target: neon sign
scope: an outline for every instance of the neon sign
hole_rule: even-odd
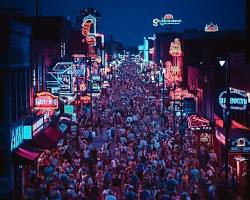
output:
[[[33,137],[43,129],[44,121],[43,115],[41,118],[34,123],[33,122],[32,129],[32,133]]]
[[[88,20],[83,21],[82,26],[82,35],[86,37],[88,36],[90,32],[91,26],[94,22],[92,19],[88,19]]]
[[[242,137],[231,141],[231,152],[238,152],[249,153],[250,151],[250,140],[246,139],[248,138]]]
[[[246,92],[237,89],[231,88],[230,89],[230,109],[237,110],[246,110],[246,109],[248,102],[248,98]],[[219,98],[219,102],[220,106],[224,109],[226,109],[226,91],[224,91],[220,93]]]
[[[204,27],[205,32],[215,32],[219,31],[219,29],[216,23],[215,25],[211,22],[208,26],[206,23],[205,29]]]
[[[35,99],[35,105],[34,109],[40,110],[43,109],[51,110],[58,109],[58,103],[59,101],[57,96],[55,96],[48,92],[39,92],[41,93],[37,93],[37,97]]]
[[[90,46],[96,46],[96,18],[94,16],[90,15],[86,16],[83,20],[82,25],[82,35],[85,36],[85,41],[84,39],[81,41],[85,42],[86,40],[86,43]],[[93,25],[93,33],[91,33],[91,29]]]
[[[10,130],[11,134],[11,151],[15,150],[18,146],[20,146],[25,138],[24,137],[23,125],[20,125]]]
[[[79,100],[83,101],[84,104],[88,104],[91,103],[91,97],[89,96],[83,96],[79,98],[81,99]]]
[[[161,20],[157,18],[154,18],[153,21],[153,26],[156,26],[154,27],[161,25],[161,26],[168,25],[178,24],[182,23],[182,20],[181,19],[175,20],[172,14],[166,14]]]
[[[187,120],[188,124],[188,127],[192,130],[211,130],[210,124],[208,120],[199,116],[195,115],[190,115],[192,116],[189,116]]]
[[[173,56],[182,56],[182,52],[180,39],[179,38],[175,38],[174,41],[175,42],[171,42],[170,47],[169,53]]]
[[[215,136],[216,134],[216,139],[223,145],[225,145],[225,136],[220,132],[216,129]]]
[[[169,50],[169,54],[172,55],[173,59],[173,65],[171,61],[167,61],[165,64],[167,69],[167,78],[166,76],[167,84],[169,85],[174,84],[172,83],[177,84],[182,81],[182,76],[183,58],[183,53],[181,45],[181,42],[179,38],[175,38],[173,42],[171,42]]]
[[[71,121],[71,117],[67,116],[62,116],[59,118],[59,122],[66,121]]]

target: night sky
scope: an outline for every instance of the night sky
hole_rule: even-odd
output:
[[[115,40],[122,42],[126,46],[136,46],[143,41],[143,36],[150,36],[157,32],[163,32],[165,27],[153,27],[152,22],[153,18],[157,18],[161,19],[165,14],[169,13],[173,14],[175,19],[182,19],[183,23],[180,25],[175,25],[175,29],[176,31],[188,28],[203,29],[206,23],[208,24],[212,22],[218,25],[220,29],[244,29],[245,24],[245,0],[41,0],[42,15],[49,15],[70,17],[69,18],[75,26],[75,18],[81,9],[89,7],[95,8],[100,12],[102,17],[99,22],[98,32],[102,32],[108,37],[113,34]],[[0,0],[0,7],[16,7],[23,8],[26,14],[31,15],[35,15],[35,0]]]

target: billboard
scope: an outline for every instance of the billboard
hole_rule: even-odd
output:
[[[180,19],[176,20],[172,14],[165,14],[162,19],[154,18],[153,21],[153,26],[158,27],[156,26],[162,25],[160,26],[168,25],[181,24],[182,22],[182,20]]]

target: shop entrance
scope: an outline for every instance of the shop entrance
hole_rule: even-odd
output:
[[[249,164],[250,164],[248,159],[242,156],[243,155],[239,155],[234,158],[236,163],[236,176],[237,180],[236,178],[238,184],[242,186],[247,186],[249,181],[249,175],[250,169],[248,168],[250,168]]]

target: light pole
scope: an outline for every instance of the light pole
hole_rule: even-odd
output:
[[[165,70],[162,65],[162,85],[163,89],[162,87],[163,93],[163,97],[162,102],[163,100],[162,106],[163,104],[163,110],[164,122],[165,124]]]
[[[90,110],[91,114],[90,112],[91,116],[91,126],[93,132],[93,98],[92,91],[93,93],[92,84],[92,80],[93,82],[92,77],[92,61],[90,61],[90,106],[91,104]]]
[[[231,125],[230,112],[230,96],[229,79],[229,72],[228,61],[224,60],[220,60],[219,63],[221,67],[225,66],[226,70],[226,106],[224,114],[224,118],[225,136],[225,172],[225,178],[224,182],[226,190],[228,187],[228,170],[229,172],[228,163],[228,157],[229,145],[230,129]]]
[[[180,120],[181,132],[180,130],[181,138],[181,149],[183,152],[183,135],[185,134],[185,130],[183,133],[183,93],[181,96],[180,108],[181,110],[181,114],[180,118],[181,116]]]
[[[176,85],[174,80],[174,88],[173,86],[174,92],[173,106],[174,107],[173,110],[174,108],[174,112],[173,119],[174,123],[173,126],[174,124],[173,131],[175,135],[176,127],[176,109],[175,111],[176,104],[175,99],[175,95]]]

